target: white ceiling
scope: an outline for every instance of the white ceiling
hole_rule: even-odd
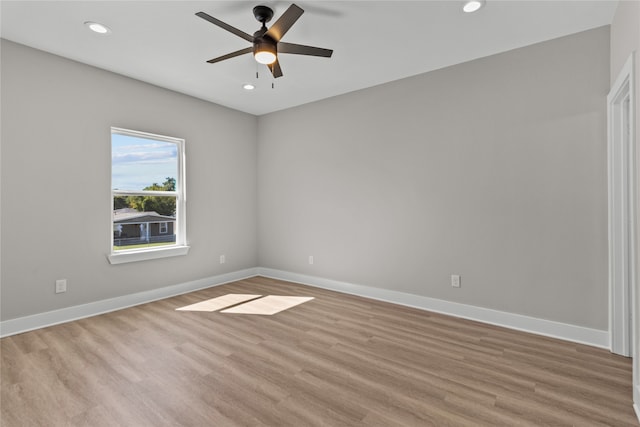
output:
[[[264,3],[276,11],[272,23],[290,6],[290,1],[23,1],[4,1],[0,3],[0,33],[3,38],[252,114],[260,115],[387,82],[611,23],[618,1],[554,1],[489,0],[483,9],[473,14],[462,13],[462,0],[430,1],[295,1],[306,11],[282,40],[288,42],[334,49],[331,59],[284,54],[279,57],[284,76],[274,81],[265,66],[258,66],[250,54],[209,65],[206,60],[250,46],[248,42],[196,16],[196,12],[203,11],[250,34],[261,26],[252,15],[253,6]],[[91,32],[82,24],[86,21],[100,22],[113,29],[111,34],[103,36]],[[241,88],[244,82],[256,83],[257,88],[250,93]]]

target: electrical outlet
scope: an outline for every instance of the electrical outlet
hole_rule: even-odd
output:
[[[226,261],[226,257],[223,253],[223,255],[220,255],[219,259],[219,263],[222,264],[224,264]]]
[[[458,288],[461,286],[461,282],[460,275],[451,275],[451,286],[454,287]]]
[[[55,293],[63,293],[67,291],[67,280],[65,279],[57,279],[55,285]]]
[[[308,259],[308,263],[311,265],[315,264],[314,263],[314,258],[313,256],[309,256]]]

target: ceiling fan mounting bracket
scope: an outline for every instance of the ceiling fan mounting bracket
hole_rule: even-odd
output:
[[[264,25],[265,23],[270,21],[272,18],[274,13],[272,9],[267,6],[261,5],[259,5],[255,7],[254,6],[253,11],[254,17],[260,22]]]

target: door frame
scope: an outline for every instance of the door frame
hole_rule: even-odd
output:
[[[636,180],[635,109],[634,61],[632,53],[627,60],[607,97],[608,141],[607,145],[608,157],[608,210],[609,244],[609,326],[610,350],[614,353],[629,357],[634,351],[635,308],[634,299],[637,289],[636,274],[637,270],[636,249],[636,209],[637,189]]]

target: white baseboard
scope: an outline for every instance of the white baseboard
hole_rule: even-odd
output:
[[[509,328],[602,348],[609,349],[609,332],[553,321],[516,314],[474,306],[437,299],[385,289],[371,287],[267,268],[257,268],[257,275],[304,284],[312,286],[417,308]]]
[[[273,269],[256,267],[157,289],[66,308],[0,322],[0,338],[117,310],[235,281],[259,275],[272,278],[300,283],[312,286],[417,308],[523,331],[603,348],[609,348],[609,332],[542,319],[442,300],[406,293],[327,279]]]
[[[637,417],[640,423],[640,384],[636,383],[634,385],[634,393],[633,397],[634,401],[634,405],[633,406]]]
[[[0,322],[0,337],[4,337],[75,320],[109,312],[174,296],[243,279],[257,275],[257,268],[247,269],[165,287],[85,304],[4,321]]]

